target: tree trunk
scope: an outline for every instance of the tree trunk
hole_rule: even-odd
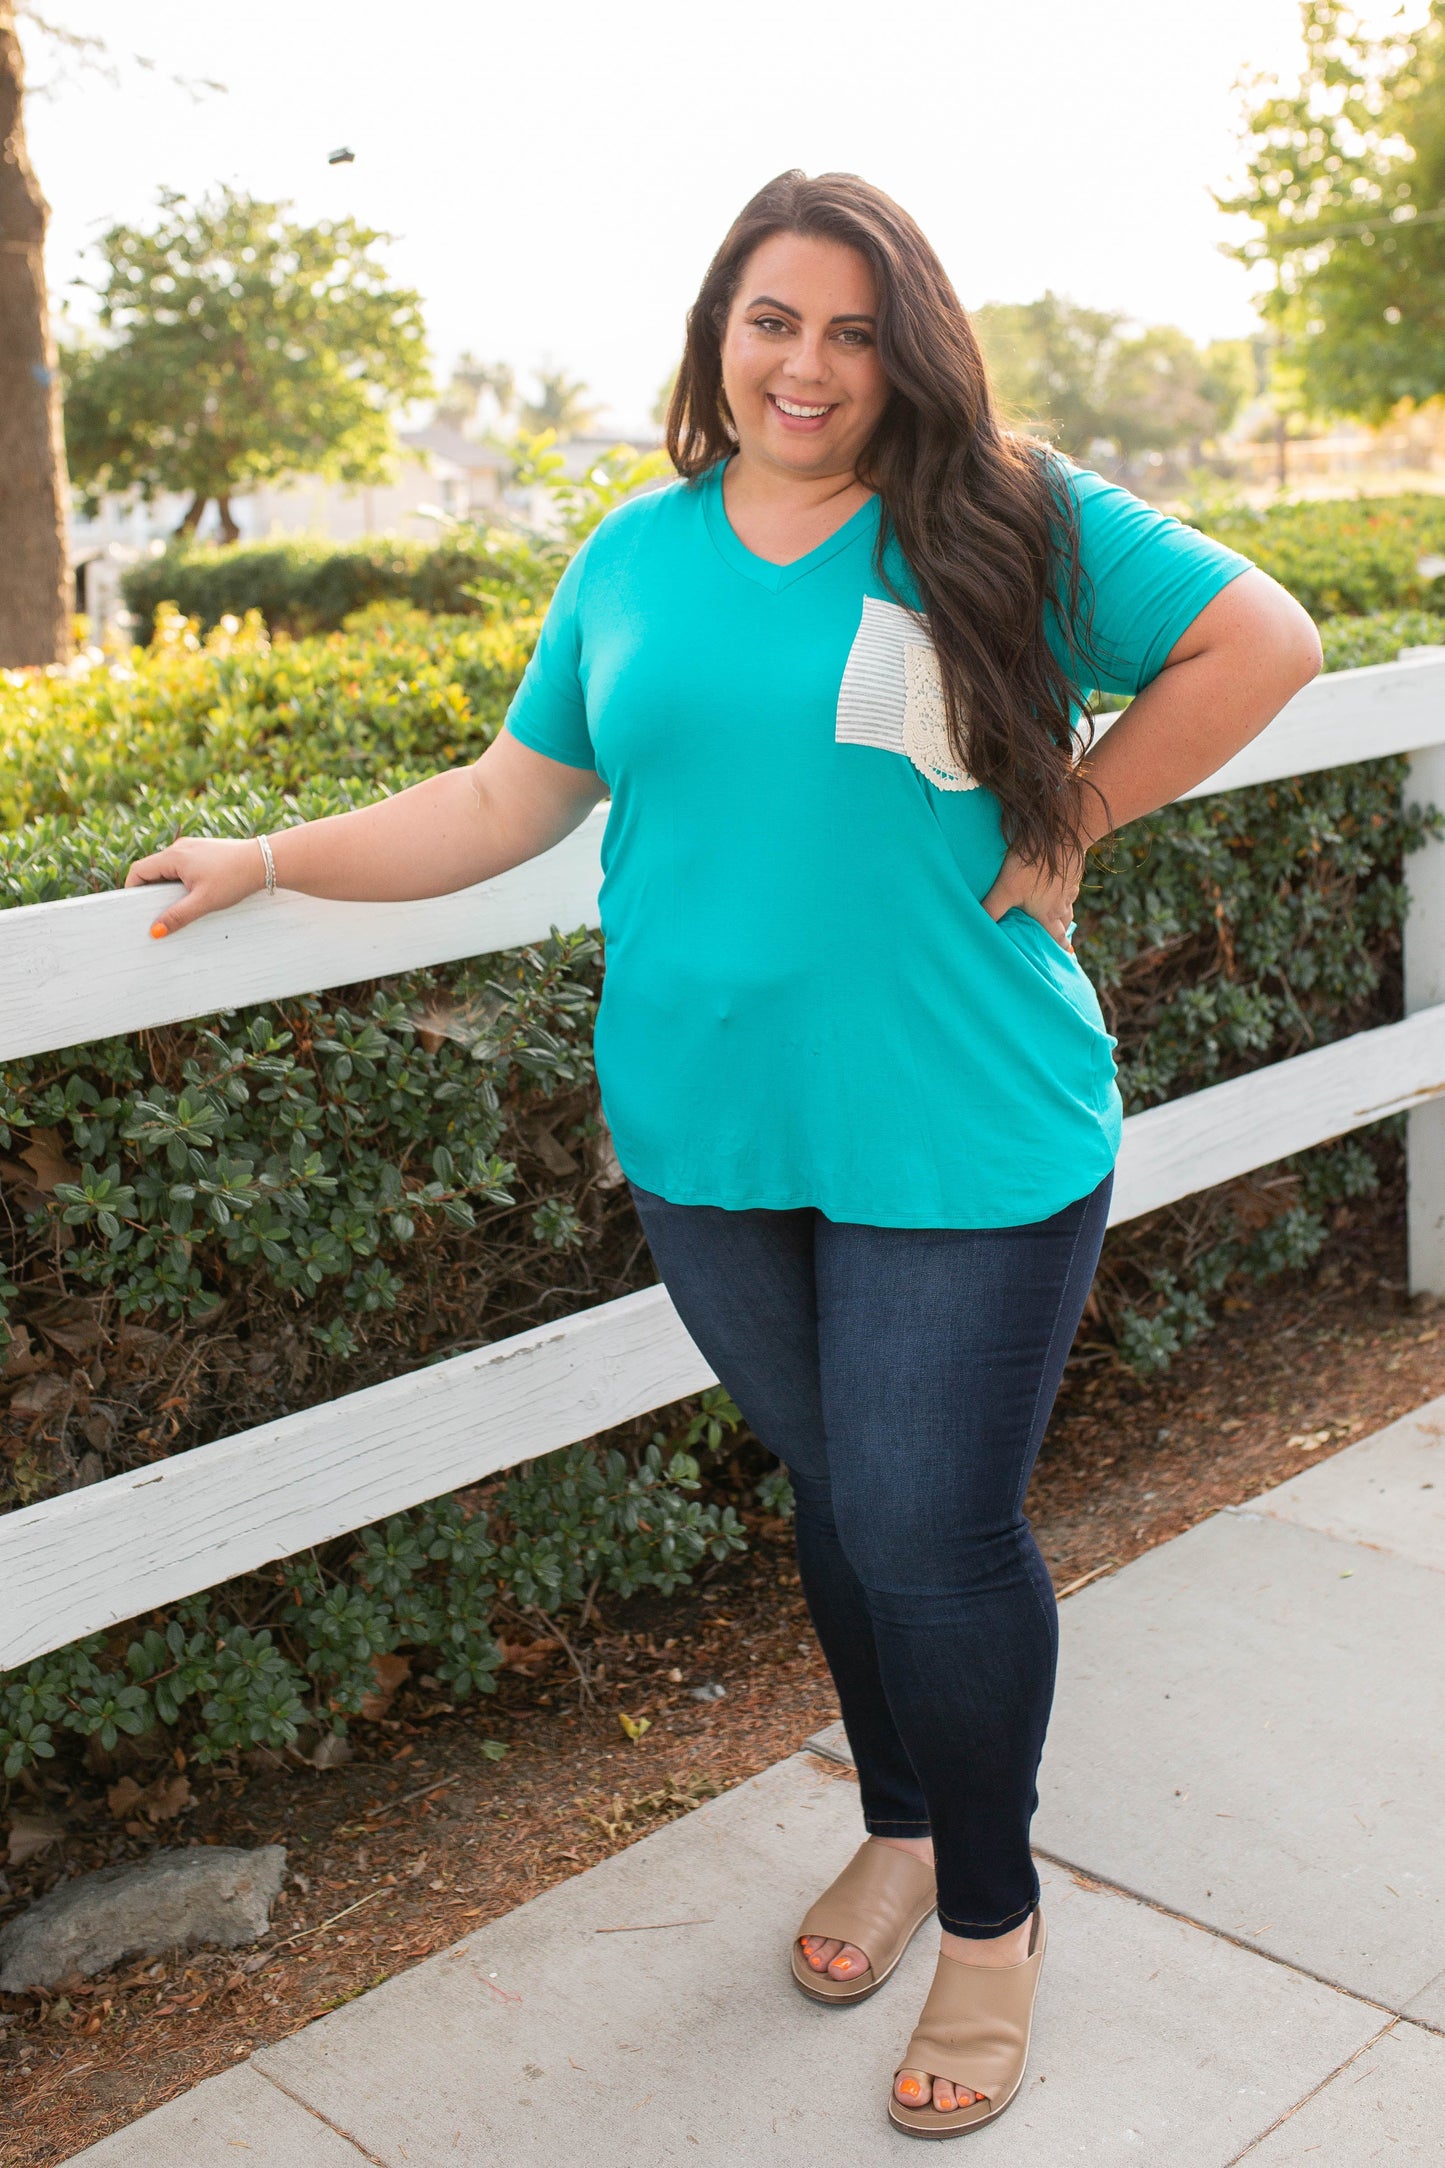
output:
[[[228,545],[236,543],[240,538],[240,529],[234,518],[229,495],[223,494],[216,499],[220,523],[220,535],[222,543]]]
[[[73,600],[68,561],[68,490],[64,452],[60,387],[45,284],[43,254],[48,209],[30,165],[23,128],[23,61],[16,32],[13,0],[0,0],[0,668],[64,662],[70,653]]]
[[[174,532],[176,538],[194,535],[209,501],[208,496],[200,492],[196,492],[181,521]]]

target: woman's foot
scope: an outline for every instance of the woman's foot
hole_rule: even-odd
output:
[[[841,1982],[853,1980],[869,1969],[869,1960],[859,1948],[839,1941],[803,1935],[798,1941],[805,1961],[812,1970]],[[870,1835],[866,1842],[907,1852],[931,1867],[934,1861],[932,1838],[890,1838]],[[948,1942],[959,1938],[945,1937]]]
[[[1023,1962],[1028,1957],[1033,1914],[1017,1927],[992,1938],[967,1938],[941,1930],[940,1945],[942,1953],[954,1959],[977,1965],[1005,1966]],[[901,2105],[916,2109],[930,2105],[942,2113],[967,2106],[986,2097],[963,2085],[924,2072],[904,2068],[898,2074],[894,2092]]]

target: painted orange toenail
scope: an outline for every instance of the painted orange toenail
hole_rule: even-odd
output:
[[[900,2089],[906,2096],[915,2097],[921,2089],[917,2081],[913,2079],[906,2079],[901,2082]]]

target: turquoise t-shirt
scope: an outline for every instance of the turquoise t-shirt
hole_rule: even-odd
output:
[[[720,464],[695,483],[678,482],[614,509],[577,553],[560,583],[505,727],[526,746],[566,764],[595,770],[612,794],[601,847],[605,977],[594,1042],[602,1105],[624,1173],[668,1201],[735,1208],[813,1206],[835,1221],[906,1227],[994,1227],[1044,1219],[1097,1187],[1117,1157],[1122,1118],[1110,1037],[1088,977],[1039,922],[1015,908],[996,923],[981,906],[1006,854],[997,800],[950,760],[936,657],[924,626],[890,596],[873,565],[880,501],[874,497],[824,543],[786,566],[764,561],[740,543],[725,514]],[[1080,506],[1082,567],[1093,586],[1095,646],[1112,665],[1097,689],[1134,693],[1156,675],[1187,625],[1250,562],[1089,471],[1063,463]],[[888,572],[911,602],[918,593],[895,549]]]

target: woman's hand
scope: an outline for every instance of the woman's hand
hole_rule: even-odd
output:
[[[1074,918],[1074,907],[1082,877],[1082,856],[1071,862],[1067,876],[1052,876],[1010,849],[994,884],[982,900],[984,908],[996,922],[1011,908],[1018,907],[1037,920],[1068,954],[1074,952],[1069,930]]]
[[[161,937],[209,913],[229,907],[264,886],[266,867],[256,839],[177,838],[171,845],[132,864],[123,885],[129,889],[157,881],[182,881],[187,894],[158,915],[150,927],[152,937]]]

